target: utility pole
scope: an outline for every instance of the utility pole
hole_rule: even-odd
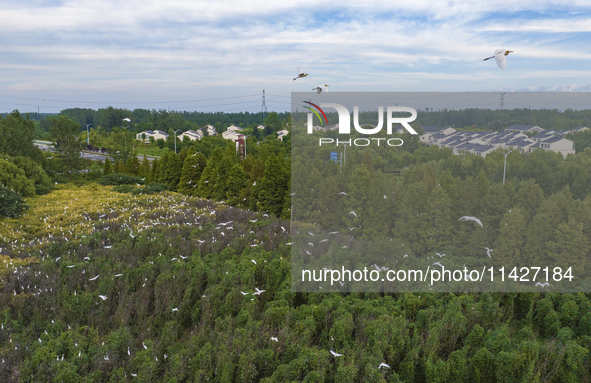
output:
[[[87,129],[87,145],[89,145],[89,126],[93,124],[92,123],[88,124],[83,124],[86,125]]]
[[[507,152],[509,153],[504,154],[504,164],[503,181],[503,186],[505,183],[505,179],[506,165],[506,161],[508,154],[512,152],[512,151]]]

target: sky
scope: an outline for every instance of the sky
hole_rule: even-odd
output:
[[[107,107],[256,113],[261,111],[263,90],[268,111],[289,111],[291,92],[307,92],[322,84],[329,84],[330,92],[567,91],[591,91],[591,3],[587,1],[451,1],[417,0],[412,2],[374,1],[205,1],[86,0],[82,1],[26,0],[0,1],[0,113],[13,111],[51,113],[73,107],[97,109]],[[512,50],[505,70],[498,69],[494,60],[482,61],[501,48]],[[295,81],[298,66],[309,76]]]

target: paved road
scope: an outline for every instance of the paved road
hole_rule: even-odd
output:
[[[81,157],[90,159],[94,161],[99,161],[104,162],[107,157],[112,161],[112,157],[106,154],[98,153],[94,152],[82,151],[81,153]],[[46,141],[34,141],[34,144],[44,151],[53,151],[53,143]],[[146,155],[147,159],[151,162],[155,159],[159,159],[161,157]],[[143,159],[143,155],[137,155],[138,158],[141,162]]]

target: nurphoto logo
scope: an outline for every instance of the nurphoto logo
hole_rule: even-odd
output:
[[[307,114],[307,133],[312,134],[314,130],[313,127],[313,118],[315,114],[321,122],[328,125],[328,120],[324,111],[322,108],[333,108],[337,111],[339,118],[339,134],[351,134],[350,114],[349,110],[343,105],[335,103],[321,103],[320,106],[308,101],[303,101],[316,109],[307,106],[303,106],[312,112]],[[419,134],[409,125],[417,118],[417,113],[415,109],[403,106],[388,106],[387,110],[386,129],[388,134],[392,134],[394,124],[401,124],[405,130],[412,135]],[[382,130],[384,123],[384,107],[379,105],[378,112],[378,125],[372,128],[362,128],[359,122],[359,106],[353,106],[353,125],[358,133],[368,135],[378,134]],[[347,144],[357,146],[368,146],[372,142],[367,138],[358,138],[354,140],[350,140],[342,141],[337,138],[336,145],[343,144]],[[399,138],[395,138],[387,139],[383,138],[370,138],[377,142],[378,147],[381,140],[385,140],[388,146],[402,146],[403,140]],[[331,144],[335,142],[334,138],[319,138],[319,147],[323,144]],[[410,113],[411,117],[395,117],[393,113]]]

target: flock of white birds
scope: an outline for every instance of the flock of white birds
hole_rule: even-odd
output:
[[[226,209],[234,209],[224,204],[167,192],[146,196],[130,196],[113,192],[101,193],[87,192],[82,188],[65,199],[55,199],[51,205],[49,196],[38,197],[42,203],[33,207],[25,216],[45,212],[35,227],[13,226],[17,220],[1,220],[0,225],[0,236],[6,245],[0,251],[2,258],[0,269],[15,275],[17,281],[24,280],[27,275],[39,283],[23,285],[17,282],[18,290],[14,289],[13,294],[27,293],[34,296],[53,292],[53,287],[48,285],[50,278],[48,274],[37,270],[34,263],[23,264],[9,255],[17,254],[40,258],[44,262],[48,256],[43,249],[53,242],[83,241],[87,236],[111,231],[115,228],[119,231],[128,232],[133,244],[141,236],[145,240],[157,240],[152,229],[192,226],[199,230],[208,225],[201,238],[196,241],[202,247],[222,242],[219,246],[228,246],[231,238],[247,237],[254,246],[263,246],[264,242],[258,238],[263,232],[257,228],[259,219],[268,218],[269,214],[258,214],[249,211],[238,213],[241,222],[228,221],[222,222]],[[101,278],[122,278],[127,272],[114,273],[110,276],[93,273],[93,258],[87,256],[80,262],[76,253],[79,248],[73,247],[68,253],[52,260],[57,266],[86,276],[86,287],[96,292],[97,303],[108,301],[109,297],[95,290]],[[271,241],[282,243],[290,237],[285,227],[278,224],[271,234]],[[109,242],[109,236],[103,236],[95,258],[101,257],[105,251],[114,251],[120,246]],[[267,291],[254,286],[254,292],[241,292],[251,296],[250,301]],[[170,258],[167,262],[186,262],[190,256],[179,255]],[[84,208],[73,202],[81,198],[88,198]],[[171,313],[179,312],[179,307],[170,307]],[[71,295],[76,296],[79,291],[74,290]],[[257,265],[256,259],[251,259],[252,264]],[[201,202],[201,207],[196,207],[196,202]],[[160,252],[159,257],[168,257]],[[103,359],[108,360],[109,355],[105,355]],[[204,293],[201,298],[208,298]],[[259,231],[248,230],[248,227]]]
[[[486,58],[482,61],[484,61],[495,58],[497,65],[500,69],[505,70],[507,66],[507,61],[506,57],[509,53],[513,53],[514,51],[503,49],[498,49],[494,51],[494,55]],[[318,94],[329,91],[328,90],[329,85],[325,84],[316,87],[312,89]],[[310,74],[304,72],[301,68],[297,67],[297,76],[292,80],[294,81],[298,79],[305,78]]]

